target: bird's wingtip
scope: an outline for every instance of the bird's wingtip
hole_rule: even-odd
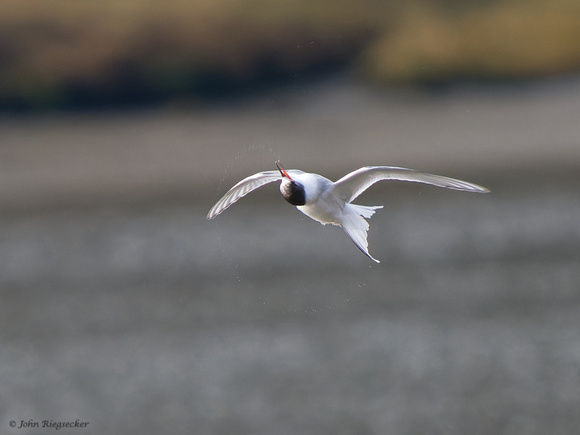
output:
[[[211,220],[219,214],[215,212],[214,208],[210,209],[210,210],[206,216],[207,221],[208,220]]]
[[[473,184],[473,189],[471,190],[477,193],[490,193],[490,189],[487,189],[489,188],[477,184]]]

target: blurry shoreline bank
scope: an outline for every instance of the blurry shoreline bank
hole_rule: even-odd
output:
[[[377,164],[404,166],[466,179],[494,188],[493,184],[516,178],[531,181],[530,187],[552,181],[577,179],[580,159],[580,77],[543,81],[520,86],[456,88],[437,93],[371,87],[341,76],[248,98],[185,110],[169,109],[115,112],[93,112],[0,118],[3,139],[0,149],[0,213],[33,212],[65,207],[97,207],[111,205],[136,205],[166,201],[193,202],[201,200],[209,204],[241,178],[272,167],[275,160],[281,159],[287,167],[295,167],[336,178],[361,166]]]
[[[565,0],[519,2],[515,0],[452,2],[448,0],[374,1],[337,0],[331,3],[323,0],[270,1],[200,0],[193,2],[170,0],[162,3],[131,0],[84,2],[30,0],[26,2],[6,2],[0,17],[0,110],[42,110],[129,106],[228,95],[235,90],[259,87],[266,82],[290,82],[294,76],[311,74],[341,66],[365,81],[385,85],[450,83],[459,80],[515,81],[577,73],[580,69],[580,8],[577,1]]]

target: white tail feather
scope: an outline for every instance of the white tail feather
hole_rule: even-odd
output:
[[[368,251],[367,232],[369,228],[369,225],[365,218],[369,218],[373,216],[377,209],[383,208],[383,206],[364,206],[352,204],[346,204],[345,206],[342,226],[345,231],[359,249],[366,255],[375,262],[380,263],[380,261],[372,257]]]

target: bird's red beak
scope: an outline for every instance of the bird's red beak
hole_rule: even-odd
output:
[[[275,163],[282,176],[288,178],[289,180],[293,180],[291,178],[286,171],[281,165],[279,160],[275,162]]]

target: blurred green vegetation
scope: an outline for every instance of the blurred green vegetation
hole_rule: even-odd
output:
[[[436,83],[461,78],[500,80],[539,77],[580,71],[580,2],[573,0],[484,1],[418,0],[399,2],[392,0],[195,0],[167,0],[162,2],[149,0],[0,0],[0,106],[12,108],[41,107],[46,108],[171,100],[187,96],[205,96],[279,80],[340,65],[346,66],[362,76],[384,84]]]

